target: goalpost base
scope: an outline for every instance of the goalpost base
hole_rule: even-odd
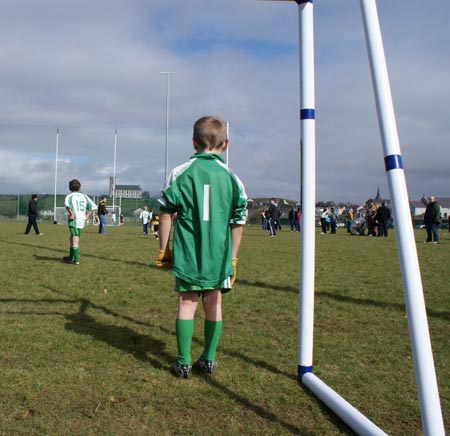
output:
[[[318,398],[344,422],[358,434],[366,436],[387,436],[387,434],[378,427],[338,394],[311,372],[306,372],[301,378],[301,382]]]

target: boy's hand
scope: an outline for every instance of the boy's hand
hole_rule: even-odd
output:
[[[237,264],[238,258],[234,258],[233,260],[232,258],[232,263],[233,273],[230,277],[231,286],[233,286],[235,282],[237,274]]]
[[[171,269],[172,267],[172,253],[170,249],[165,249],[167,250],[159,250],[155,261],[156,266],[163,269]]]

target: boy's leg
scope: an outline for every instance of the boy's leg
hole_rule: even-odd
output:
[[[178,310],[176,324],[176,332],[178,351],[178,356],[177,361],[178,365],[191,365],[192,361],[190,352],[193,333],[194,331],[194,318],[197,306],[198,306],[198,292],[184,292],[179,294],[178,305]]]
[[[222,319],[222,295],[221,290],[204,291],[202,298],[204,311],[205,311],[205,328],[204,332],[205,338],[205,347],[200,359],[204,361],[209,361],[214,362],[216,350],[221,336],[223,322]]]
[[[70,260],[72,260],[75,262],[79,262],[79,237],[77,236],[71,236],[71,248],[70,246],[71,253],[69,257],[70,257]]]

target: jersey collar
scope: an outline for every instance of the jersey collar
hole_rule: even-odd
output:
[[[196,158],[207,159],[217,159],[224,163],[225,162],[223,157],[219,154],[213,153],[197,152],[190,158],[192,159]]]

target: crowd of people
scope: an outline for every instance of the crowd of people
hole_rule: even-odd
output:
[[[338,217],[337,210],[333,207],[326,207],[321,210],[318,218],[321,234],[336,234],[336,230],[340,219],[345,221],[346,232],[350,235],[354,235],[374,237],[388,237],[389,233],[389,228],[393,221],[391,211],[384,200],[378,206],[374,200],[368,200],[366,207],[356,208],[348,208]],[[432,196],[427,200],[428,202],[423,219],[423,226],[426,230],[427,234],[427,238],[425,242],[439,243],[438,229],[441,222],[441,209],[434,196]],[[281,230],[281,212],[275,199],[271,197],[269,205],[266,209],[261,212],[261,222],[262,230],[269,231],[269,236],[273,237],[277,235],[277,230]],[[293,207],[289,210],[288,217],[291,232],[300,232],[301,211],[300,207]],[[450,216],[449,219],[449,233],[450,231]]]
[[[281,212],[278,206],[278,204],[275,198],[270,199],[269,207],[261,212],[261,222],[262,230],[269,231],[269,237],[277,237],[277,230],[282,230],[281,221]],[[298,206],[297,208],[293,206],[290,210],[288,215],[290,227],[290,232],[300,232],[301,209]]]

